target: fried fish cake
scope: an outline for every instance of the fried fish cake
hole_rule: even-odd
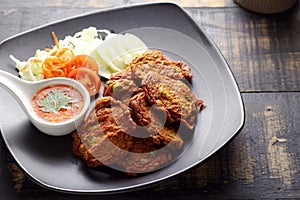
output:
[[[196,118],[197,104],[202,104],[202,101],[197,100],[195,96],[187,85],[187,81],[192,78],[191,68],[185,62],[170,61],[162,55],[162,52],[155,50],[148,50],[142,55],[135,58],[126,69],[111,75],[110,80],[107,81],[104,87],[103,97],[96,101],[94,108],[85,121],[77,130],[73,135],[73,153],[84,161],[89,167],[96,167],[101,165],[118,166],[118,170],[123,169],[126,173],[131,174],[144,173],[156,170],[169,164],[180,155],[177,153],[182,151],[184,143],[190,138],[180,128],[180,123],[184,124],[188,132],[194,128]],[[177,133],[180,129],[181,133]]]
[[[166,121],[166,113],[159,109],[154,105],[150,104],[147,97],[145,92],[142,88],[138,88],[135,92],[133,96],[131,98],[129,102],[129,106],[131,109],[131,114],[133,119],[136,123],[138,125],[142,127],[146,127],[148,131],[154,133],[154,134],[157,132],[165,125]]]
[[[129,103],[131,110],[133,118],[137,125],[142,127],[137,127],[136,131],[141,132],[138,136],[141,137],[152,137],[154,143],[160,145],[166,145],[170,143],[174,150],[182,149],[181,148],[183,144],[183,140],[179,136],[177,133],[177,126],[167,122],[167,117],[165,112],[160,109],[156,108],[157,105],[151,105],[148,101],[146,94],[144,90],[140,88],[131,99]]]
[[[192,77],[191,69],[185,62],[170,61],[164,56],[163,56],[161,51],[153,50],[148,50],[142,55],[137,57],[132,61],[128,67],[121,71],[116,73],[112,74],[109,80],[105,83],[104,88],[103,96],[113,96],[117,100],[119,100],[126,104],[130,101],[129,100],[135,89],[141,87],[142,80],[146,78],[148,74],[158,74],[178,80],[190,80]]]
[[[147,95],[148,101],[152,104],[159,105],[161,109],[165,111],[167,114],[168,121],[171,123],[176,122],[181,122],[189,129],[193,129],[195,122],[196,118],[196,114],[198,101],[195,96],[190,89],[186,84],[179,80],[175,80],[158,74],[153,73],[148,75],[142,82],[142,86],[145,91]]]
[[[74,155],[81,157],[88,166],[95,167],[103,164],[108,165],[116,163],[125,156],[132,145],[132,137],[130,133],[134,132],[136,126],[135,122],[131,119],[130,109],[119,101],[117,101],[110,97],[104,97],[97,100],[93,110],[90,113],[87,119],[77,130],[73,135],[73,151]]]
[[[168,164],[172,161],[172,151],[166,147],[166,148],[162,149],[158,149],[158,145],[154,144],[151,138],[134,138],[133,141],[134,145],[129,149],[130,152],[127,157],[120,161],[120,164],[124,167],[124,171],[128,174],[132,175],[136,175],[141,173],[145,173],[160,169]]]
[[[170,61],[163,56],[161,51],[153,50],[148,50],[142,55],[133,60],[130,64],[130,66],[133,75],[136,80],[141,81],[149,74],[155,73],[169,77],[175,79],[182,80],[186,78],[186,79],[190,80],[192,77],[191,71],[190,67],[186,64],[182,62],[178,62]]]
[[[117,100],[121,101],[123,104],[128,105],[130,99],[137,87],[133,80],[129,79],[125,79],[121,78],[122,79],[114,80],[110,80],[106,82],[104,87],[105,87],[104,91],[103,96],[110,96]]]

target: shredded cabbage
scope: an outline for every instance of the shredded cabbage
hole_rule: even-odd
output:
[[[75,55],[85,54],[90,55],[92,51],[100,45],[105,39],[106,38],[102,35],[106,35],[106,37],[109,35],[117,35],[109,31],[104,29],[102,30],[98,30],[94,27],[90,27],[85,29],[81,31],[74,34],[74,36],[66,36],[63,40],[59,40],[59,45],[63,46],[67,46],[73,50]]]

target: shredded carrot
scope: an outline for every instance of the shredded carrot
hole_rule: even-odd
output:
[[[52,36],[55,44],[56,49],[48,49],[50,48],[44,49],[47,51],[52,53],[44,60],[44,61],[42,65],[42,73],[47,80],[47,78],[60,77],[67,77],[68,71],[67,63],[71,60],[72,57],[74,57],[74,53],[72,49],[65,47],[60,48],[58,40],[54,32],[52,32]]]
[[[25,65],[25,66],[20,69],[20,72],[24,72],[28,67],[28,64]]]
[[[44,49],[46,52],[50,52],[52,50],[50,48],[46,48]]]
[[[44,77],[46,78],[61,77],[65,77],[68,75],[65,72],[64,68],[66,68],[64,63],[57,57],[49,56],[49,57],[45,59],[42,68]]]
[[[58,40],[55,34],[55,32],[52,32],[52,36],[56,47],[58,48],[56,49],[59,49],[59,45]]]
[[[72,51],[68,48],[64,47],[66,48],[60,48],[57,52],[56,56],[60,57],[61,56],[65,53],[69,51],[71,54],[73,58],[74,54],[73,51]]]

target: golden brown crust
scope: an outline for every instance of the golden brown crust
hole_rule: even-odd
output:
[[[181,122],[185,124],[189,129],[193,129],[196,120],[197,100],[195,96],[191,91],[190,88],[181,81],[162,76],[158,74],[149,74],[143,81],[142,85],[147,95],[148,99],[151,104],[160,106],[161,109],[167,113],[167,118],[170,123],[177,122]]]

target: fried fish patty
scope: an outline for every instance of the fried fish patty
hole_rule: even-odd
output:
[[[169,61],[166,57],[163,56],[161,51],[153,50],[149,50],[144,53],[144,54],[139,57],[138,57],[131,62],[129,66],[135,79],[139,81],[142,81],[148,74],[155,73],[169,77],[175,79],[182,80],[185,78],[189,80],[193,77],[192,76],[191,70],[189,66],[182,62]]]
[[[96,167],[102,164],[109,165],[114,163],[126,156],[128,150],[132,145],[132,137],[130,133],[134,131],[136,127],[136,123],[132,120],[129,108],[120,102],[110,97],[104,97],[97,100],[93,110],[90,113],[87,119],[77,130],[73,135],[73,151],[74,155],[81,157],[88,166]]]
[[[163,56],[161,51],[153,50],[148,50],[142,55],[137,57],[132,61],[128,67],[121,71],[115,73],[111,75],[110,80],[105,83],[104,89],[103,96],[115,96],[116,99],[121,101],[127,103],[135,88],[140,87],[143,79],[147,77],[148,74],[155,73],[178,80],[185,80],[183,79],[191,80],[192,78],[191,68],[184,62],[170,61],[164,56]],[[124,93],[127,91],[127,94]]]
[[[159,129],[164,126],[164,125],[166,121],[166,114],[160,110],[155,108],[157,107],[156,106],[149,103],[147,96],[145,92],[142,88],[138,88],[130,99],[129,104],[130,109],[131,107],[131,114],[135,122],[140,126],[145,127],[150,125],[151,126],[158,126],[158,128],[152,128],[155,129]]]
[[[193,129],[195,123],[196,117],[197,105],[198,101],[195,96],[187,85],[181,81],[172,79],[158,74],[153,73],[148,75],[144,80],[143,78],[142,86],[146,93],[150,103],[155,105],[159,105],[161,109],[165,111],[167,114],[168,121],[171,123],[180,121],[189,129]]]
[[[178,133],[180,124],[184,124],[189,129],[188,132],[194,128],[196,117],[196,107],[199,102],[191,90],[185,83],[192,78],[191,68],[184,62],[169,61],[161,52],[156,50],[148,50],[142,55],[134,59],[127,68],[119,72],[112,74],[109,80],[105,83],[103,95],[104,97],[97,100],[93,110],[85,121],[73,135],[73,153],[84,161],[89,167],[96,167],[102,165],[117,165],[121,167],[129,174],[133,174],[149,172],[160,168],[170,163],[178,154],[182,149],[185,139],[185,133]]]
[[[124,170],[127,174],[134,175],[141,173],[145,173],[153,171],[165,166],[172,160],[172,152],[170,149],[166,148],[158,150],[157,144],[153,143],[153,142],[151,138],[136,138],[132,140],[134,144],[130,149],[131,153],[126,157],[122,160],[120,162],[121,165],[124,166]]]
[[[121,101],[123,104],[127,105],[129,102],[131,97],[137,88],[137,87],[133,80],[129,79],[121,78],[120,79],[114,80],[110,80],[106,82],[104,87],[105,87],[104,91],[103,96],[110,96],[117,100]]]
[[[177,133],[177,126],[168,123],[166,113],[160,109],[156,108],[156,105],[151,105],[148,101],[146,94],[144,90],[140,88],[136,93],[131,99],[129,103],[131,110],[133,118],[137,125],[142,127],[137,127],[136,131],[140,132],[142,133],[136,136],[141,137],[141,134],[146,134],[147,137],[152,137],[154,143],[158,145],[167,145],[172,142],[171,146],[175,148],[172,149],[181,149],[183,144],[183,140],[179,136]]]

